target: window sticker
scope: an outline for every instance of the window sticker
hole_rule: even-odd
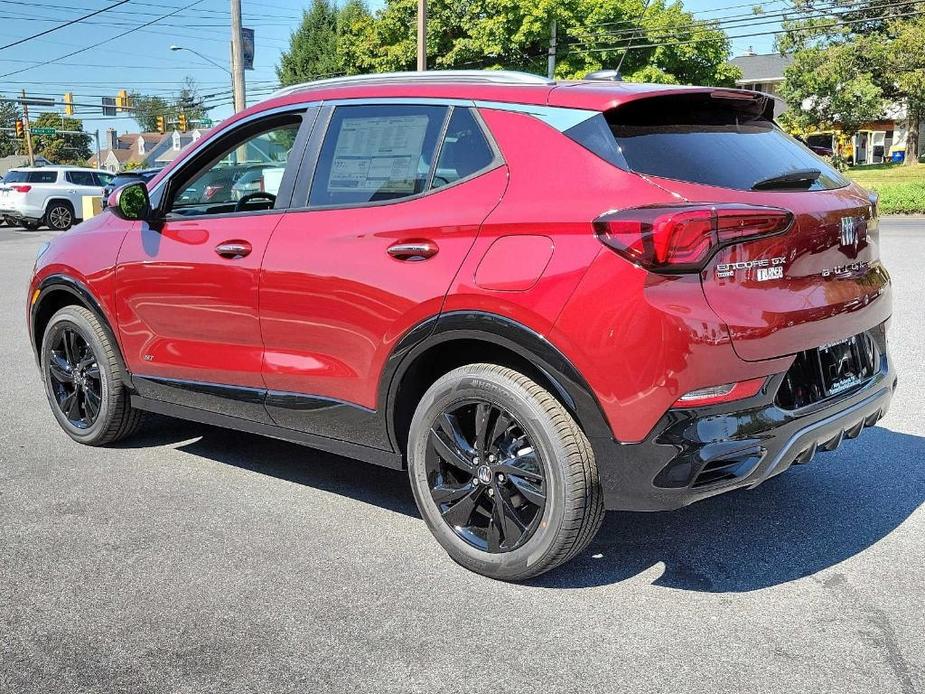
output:
[[[342,122],[335,148],[328,184],[329,192],[350,192],[354,191],[371,192],[414,193],[420,159],[429,119],[427,115],[417,115],[361,118],[345,118]]]

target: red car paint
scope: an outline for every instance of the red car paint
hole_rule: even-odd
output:
[[[630,84],[563,84],[548,86],[408,83],[326,87],[267,100],[232,118],[184,152],[148,186],[152,189],[239,121],[292,104],[371,99],[465,99],[522,106],[520,111],[482,104],[476,109],[499,149],[504,164],[459,185],[382,206],[302,209],[242,217],[169,220],[161,229],[119,220],[108,211],[58,238],[38,261],[30,296],[51,276],[67,275],[88,288],[116,335],[129,373],[315,396],[380,410],[387,363],[399,342],[424,320],[452,312],[482,312],[507,318],[543,337],[571,363],[588,386],[617,442],[641,442],[683,394],[708,386],[759,379],[786,371],[799,351],[857,334],[883,323],[890,315],[889,277],[881,265],[874,234],[850,251],[838,246],[839,220],[846,215],[870,219],[869,197],[854,184],[827,192],[745,192],[636,174],[614,166],[530,114],[529,106],[554,106],[604,111],[656,95],[693,93],[695,89]],[[797,221],[786,234],[727,246],[716,253],[700,274],[658,274],[640,268],[601,243],[592,223],[609,210],[684,202],[760,204],[792,211]],[[768,257],[785,257],[787,275],[777,283],[756,282],[749,273],[717,280],[717,266]],[[393,245],[424,242],[437,252],[426,260],[408,263],[389,255]],[[247,245],[247,255],[221,255],[215,250],[224,244]],[[845,271],[823,277],[828,267]]]

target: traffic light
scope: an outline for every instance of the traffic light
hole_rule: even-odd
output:
[[[72,93],[69,92],[64,94],[64,100],[63,98],[64,108],[64,112],[66,116],[73,116],[74,114],[73,97]]]
[[[129,105],[129,100],[127,90],[123,89],[118,92],[116,99],[116,105],[117,109],[123,111],[128,109]]]
[[[178,127],[181,132],[186,132],[188,128],[188,122],[187,117],[185,113],[180,113],[178,116]]]
[[[24,136],[24,126],[22,120],[17,120],[15,123],[15,127],[16,137],[21,138]]]
[[[161,115],[156,116],[156,122],[157,130],[160,134],[165,132],[165,118]]]

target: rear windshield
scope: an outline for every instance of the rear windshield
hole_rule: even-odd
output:
[[[148,180],[151,176],[144,174],[139,174],[133,173],[131,174],[118,174],[114,177],[112,179],[109,184],[113,187],[119,187],[123,185],[141,180]]]
[[[609,161],[632,171],[670,179],[740,190],[750,190],[762,181],[765,188],[782,189],[822,190],[842,187],[849,183],[834,168],[802,144],[782,131],[766,116],[764,100],[719,98],[703,93],[678,96],[674,95],[639,100],[604,114],[604,120],[613,140],[601,150],[604,123],[584,124],[584,133],[579,142]],[[768,185],[769,180],[796,172],[820,172],[814,182],[804,178]],[[586,144],[581,139],[588,139],[594,145]]]
[[[8,172],[4,178],[4,182],[11,183],[54,183],[57,179],[57,171],[18,171],[14,170]]]

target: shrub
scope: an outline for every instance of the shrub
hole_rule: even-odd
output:
[[[880,184],[872,187],[879,193],[879,208],[881,214],[906,214],[925,213],[925,182],[903,182],[899,183]]]

